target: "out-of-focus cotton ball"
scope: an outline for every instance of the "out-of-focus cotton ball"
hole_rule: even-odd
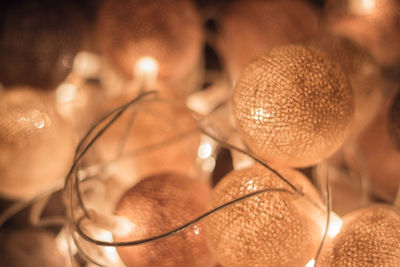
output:
[[[160,79],[176,80],[185,75],[198,61],[202,46],[202,32],[200,19],[193,1],[189,0],[158,0],[154,1],[132,0],[113,0],[104,2],[99,12],[97,27],[97,34],[100,48],[106,58],[126,77],[131,78],[134,74],[134,69],[137,61],[144,57],[151,57],[159,63],[159,75]]]
[[[389,67],[400,63],[400,3],[396,0],[333,0],[327,4],[326,13],[326,27],[333,33],[345,36],[367,47],[379,64]]]
[[[357,210],[350,213],[343,217],[343,223],[340,233],[334,238],[326,243],[318,262],[318,266],[365,266],[369,267],[378,266],[400,266],[400,215],[391,207],[387,205],[375,205],[370,207]]]
[[[303,41],[316,34],[318,27],[318,12],[311,5],[304,1],[300,0],[281,0],[277,1],[247,0],[240,0],[232,3],[222,14],[220,21],[220,25],[221,35],[219,41],[219,46],[231,77],[236,82],[243,70],[250,61],[261,53],[275,46],[295,42]]]
[[[47,266],[62,267],[66,266],[66,256],[61,253],[57,248],[54,235],[50,232],[36,229],[27,229],[15,230],[5,229],[0,232],[0,249],[1,265],[10,267],[31,266],[37,267],[38,266]]]
[[[371,190],[373,194],[387,201],[393,201],[397,193],[398,188],[400,185],[400,151],[395,146],[391,140],[388,130],[388,113],[394,97],[389,97],[382,106],[381,109],[373,121],[361,134],[357,142],[359,149],[360,159],[368,176]]]
[[[126,236],[114,236],[116,241],[138,240],[167,232],[199,216],[205,212],[210,193],[210,188],[204,184],[184,176],[172,174],[161,174],[144,179],[128,191],[122,198],[116,209],[116,214],[128,218],[132,224],[132,230]],[[116,249],[126,266],[175,266],[197,266],[202,267],[213,266],[213,259],[206,245],[202,226],[197,224],[173,236],[141,245],[128,247],[120,247]]]
[[[206,221],[206,231],[210,246],[218,261],[224,266],[305,266],[308,261],[314,257],[321,239],[321,227],[309,216],[307,208],[296,203],[302,197],[284,192],[271,192],[254,196],[223,209],[210,216]],[[245,169],[230,172],[214,188],[211,200],[211,207],[213,208],[255,191],[270,188],[292,189],[274,174],[262,166],[255,165]],[[294,170],[279,168],[278,170],[282,176],[298,187],[302,188],[303,192],[315,202],[320,203],[317,191],[307,179],[300,173]]]
[[[396,96],[394,98],[389,111],[388,118],[387,127],[388,125],[388,133],[392,141],[392,142],[399,152],[400,150],[400,92],[398,92]]]
[[[246,144],[258,155],[265,159],[296,167],[312,165],[331,155],[341,146],[345,139],[353,121],[354,105],[353,94],[347,77],[339,65],[330,59],[328,55],[321,51],[313,48],[297,45],[288,45],[274,48],[269,52],[261,56],[246,68],[234,91],[233,98],[233,109],[239,131]]]
[[[192,175],[196,172],[196,161],[198,149],[200,142],[200,134],[196,129],[196,125],[195,121],[185,108],[171,104],[167,102],[161,101],[150,101],[141,103],[127,110],[96,142],[90,155],[96,157],[98,161],[106,164],[111,163],[116,165],[116,174],[125,185],[131,186],[144,177],[163,172],[171,172]]]
[[[325,51],[330,57],[340,65],[349,78],[354,95],[354,106],[355,104],[354,120],[352,127],[353,136],[355,136],[363,130],[371,121],[376,114],[380,106],[382,98],[382,80],[379,69],[372,58],[365,49],[352,41],[344,38],[331,36],[321,36],[321,37],[310,42],[310,45],[315,48]]]
[[[83,45],[84,33],[84,20],[78,10],[67,3],[58,3],[51,1],[22,1],[22,3],[14,4],[10,7],[6,8],[0,38],[0,83],[6,86],[16,86],[25,85],[35,87],[41,89],[54,89],[58,84],[62,82],[71,70],[73,60],[76,54]]]
[[[28,199],[45,190],[49,189],[57,183],[63,180],[68,171],[72,160],[75,144],[75,139],[70,127],[54,112],[54,108],[45,96],[28,88],[15,88],[1,94],[0,99],[0,194],[7,198]]]

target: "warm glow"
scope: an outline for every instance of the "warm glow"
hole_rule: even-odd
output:
[[[366,15],[371,14],[375,7],[375,0],[353,0],[349,2],[350,8],[350,10],[354,13],[358,15]]]
[[[209,158],[212,154],[212,147],[210,143],[206,142],[205,142],[199,146],[198,153],[198,157],[202,159],[204,159]]]
[[[333,212],[331,212],[330,216],[330,220],[329,224],[328,233],[327,233],[330,238],[332,238],[336,236],[340,231],[342,226],[342,219],[337,215]],[[322,234],[324,234],[325,228],[324,226],[322,229]]]
[[[103,247],[106,258],[111,262],[114,263],[118,263],[120,260],[119,256],[115,247]],[[95,238],[99,239],[100,240],[112,242],[113,240],[111,232],[99,230],[96,234]]]
[[[67,103],[72,101],[76,98],[77,94],[77,89],[75,85],[66,82],[59,85],[56,90],[56,96],[57,102],[62,103]]]
[[[314,267],[315,265],[315,259],[311,259],[306,265],[305,267]]]
[[[157,61],[151,57],[146,56],[141,58],[136,61],[134,72],[136,77],[147,78],[156,78],[158,74],[158,69],[159,67]]]
[[[87,78],[96,77],[100,69],[100,61],[98,57],[94,54],[89,52],[83,51],[82,51],[78,53],[74,59],[73,66],[73,70],[74,72]]]

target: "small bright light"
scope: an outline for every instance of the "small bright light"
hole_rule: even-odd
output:
[[[76,86],[70,83],[63,83],[59,85],[56,90],[56,100],[61,103],[67,103],[72,101],[76,98],[77,94],[77,90]]]
[[[75,244],[71,239],[68,245],[68,238],[70,238],[66,233],[65,229],[66,228],[62,229],[55,239],[56,246],[59,251],[64,255],[68,255],[70,248],[71,250],[71,252],[74,256],[77,252],[77,248],[75,245]],[[70,245],[71,247],[71,248],[69,247]]]
[[[115,228],[113,232],[120,237],[122,237],[129,236],[134,230],[135,229],[135,225],[128,219],[124,217],[120,216],[115,216],[117,219],[117,223]]]
[[[373,11],[375,7],[375,0],[353,0],[349,2],[350,8],[355,14],[362,15],[367,15],[373,12]]]
[[[194,227],[194,233],[197,235],[201,234],[200,233],[199,227],[196,225],[194,225],[193,229]]]
[[[201,167],[203,171],[208,172],[212,172],[214,170],[216,163],[215,159],[213,158],[215,157],[210,157],[206,159],[202,162]]]
[[[104,252],[106,257],[110,262],[115,263],[119,261],[119,256],[115,247],[104,247]],[[96,234],[96,238],[100,240],[111,242],[113,241],[112,235],[110,232],[106,231],[99,230]]]
[[[305,266],[306,267],[314,267],[315,265],[315,259],[311,259]]]
[[[151,57],[146,56],[141,58],[136,61],[134,72],[135,72],[135,76],[140,77],[149,77],[154,78],[157,76],[158,72],[158,64],[156,60]]]
[[[100,59],[95,54],[88,52],[84,51],[80,51],[75,57],[73,63],[73,71],[83,76],[88,78],[95,77],[98,73],[100,69]]]
[[[198,153],[198,157],[202,159],[204,159],[209,158],[212,154],[212,147],[210,143],[206,142],[199,146]]]
[[[332,212],[330,216],[330,222],[327,235],[331,238],[335,237],[340,231],[342,226],[342,221],[340,217],[334,213]],[[322,234],[324,233],[325,229],[324,227],[322,230]]]

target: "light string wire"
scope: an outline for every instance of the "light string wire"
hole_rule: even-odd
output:
[[[325,177],[325,195],[326,213],[327,213],[323,236],[315,256],[315,262],[314,267],[317,267],[318,263],[318,260],[326,240],[329,229],[330,223],[331,203],[330,189],[329,180],[328,170],[326,164],[322,163],[321,162],[320,167],[326,170],[326,174],[322,177]]]
[[[279,193],[297,194],[301,196],[305,196],[303,192],[291,183],[278,172],[251,152],[241,149],[213,135],[198,123],[196,130],[213,139],[223,147],[233,149],[250,157],[275,174],[279,178],[289,186],[291,190],[280,188],[269,188],[252,192],[221,205],[182,225],[168,232],[155,236],[144,239],[120,242],[109,242],[95,239],[86,234],[81,225],[85,219],[90,219],[89,212],[85,209],[83,200],[80,194],[79,187],[71,185],[69,189],[75,188],[75,193],[80,200],[78,204],[83,211],[83,215],[76,220],[75,211],[73,203],[73,190],[70,190],[70,208],[71,216],[70,220],[71,226],[81,238],[96,245],[117,247],[138,245],[158,240],[178,233],[192,226],[207,217],[218,211],[234,204],[238,202],[243,201],[256,195],[275,192]],[[78,163],[87,151],[102,134],[132,105],[138,104],[139,101],[146,101],[146,96],[156,94],[156,92],[152,91],[147,93],[143,93],[126,104],[109,112],[106,116],[93,126],[77,147],[75,160],[67,177],[64,190],[68,190],[68,184],[73,182],[78,183],[80,182],[79,178],[72,179],[71,177],[78,165]],[[83,145],[87,141],[98,125],[107,120],[110,116],[114,117],[102,128],[98,132],[86,146]],[[182,104],[179,104],[187,109],[196,118],[203,117]],[[151,101],[163,101],[173,105],[177,103],[171,103],[167,100],[160,98],[156,98]],[[321,210],[321,207],[309,198],[307,199]],[[99,266],[98,262],[92,262]],[[86,258],[91,261],[90,257],[84,257]],[[197,122],[202,121],[197,119]],[[77,176],[77,171],[74,175]]]

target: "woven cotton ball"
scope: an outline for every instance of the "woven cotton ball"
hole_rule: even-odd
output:
[[[84,20],[81,13],[67,1],[60,2],[46,1],[12,1],[18,3],[13,3],[10,7],[4,8],[5,14],[2,21],[2,30],[0,38],[0,82],[5,86],[19,86],[23,85],[35,87],[44,90],[48,90],[55,89],[66,77],[72,68],[73,60],[78,51],[82,48],[84,40],[85,28]]]
[[[318,266],[371,266],[400,266],[400,215],[390,206],[381,204],[357,210],[344,216],[343,219],[343,224],[340,232],[336,237],[325,244],[318,262]]]
[[[271,192],[254,196],[218,211],[206,220],[206,231],[210,246],[221,266],[305,266],[308,261],[314,257],[321,239],[321,227],[310,217],[305,206],[295,204],[301,197],[284,192]],[[211,207],[213,208],[255,191],[270,188],[292,189],[274,174],[262,166],[255,165],[248,168],[231,172],[222,179],[213,190],[211,201]],[[301,187],[304,193],[317,203],[321,203],[317,191],[303,175],[295,170],[279,168],[281,175],[297,186]]]
[[[397,149],[398,150],[400,150],[400,91],[394,98],[389,111],[388,116],[388,123],[387,121],[388,131],[389,137],[391,138],[392,142]]]
[[[125,76],[132,78],[135,64],[138,59],[146,56],[151,57],[159,63],[159,75],[161,79],[175,80],[181,78],[197,61],[201,52],[202,38],[201,21],[192,0],[158,0],[154,1],[132,0],[113,0],[104,2],[99,12],[97,27],[97,35],[101,51],[114,67]]]
[[[281,0],[277,1],[249,0],[242,0],[238,1],[234,1],[223,11],[219,20],[219,25],[220,33],[218,41],[220,53],[223,57],[232,80],[236,81],[246,66],[252,59],[273,46],[296,42],[304,41],[314,35],[318,29],[318,12],[309,4],[305,1],[299,0]]]
[[[296,167],[312,165],[329,156],[339,148],[345,139],[353,121],[354,105],[353,94],[347,77],[339,65],[334,62],[323,52],[312,48],[299,45],[288,45],[274,48],[248,65],[234,89],[233,98],[233,109],[239,131],[246,144],[258,155],[265,159]]]
[[[1,265],[9,267],[31,266],[36,267],[41,266],[64,267],[67,260],[66,255],[62,253],[58,248],[55,240],[56,236],[49,231],[31,228],[26,228],[22,229],[3,229],[0,233],[0,249]],[[78,264],[73,258],[72,260],[73,265]]]
[[[72,132],[72,130],[66,122],[54,112],[54,108],[45,96],[28,88],[15,88],[0,94],[0,194],[6,198],[27,199],[31,198],[43,191],[51,188],[64,179],[72,162],[75,144],[75,137]]]
[[[359,159],[367,176],[370,191],[374,195],[389,202],[394,201],[400,185],[400,152],[393,143],[390,137],[391,133],[388,128],[389,120],[390,116],[388,114],[394,99],[392,95],[385,100],[376,117],[360,135],[356,143],[358,147]]]
[[[350,83],[353,90],[354,98],[354,121],[352,125],[352,135],[355,136],[361,132],[371,121],[378,111],[382,100],[382,79],[380,71],[374,60],[365,49],[349,39],[335,36],[324,35],[309,42],[312,47],[326,52],[332,60],[336,61],[342,68],[349,78]]]
[[[205,211],[211,188],[202,183],[187,177],[174,174],[161,174],[144,179],[125,193],[117,206],[115,213],[129,219],[132,224],[132,231],[124,236],[114,236],[116,241],[138,240],[167,232],[199,216]],[[177,234],[163,239],[136,246],[116,248],[126,267],[135,266],[168,266],[172,267],[201,266],[213,266],[213,259],[206,245],[202,225],[197,224]]]
[[[368,48],[368,49],[380,65],[387,67],[399,66],[400,60],[400,3],[396,0],[372,0],[368,1],[356,0],[332,0],[326,5],[325,24],[326,28],[332,33],[345,36]]]
[[[188,175],[194,175],[196,171],[196,165],[197,153],[200,142],[200,135],[196,128],[195,120],[193,118],[184,107],[171,105],[168,101],[149,101],[136,106],[132,106],[106,130],[102,136],[98,139],[89,152],[90,156],[96,158],[98,162],[109,163],[114,164],[117,176],[123,183],[129,187],[144,177],[164,172],[182,173]]]

